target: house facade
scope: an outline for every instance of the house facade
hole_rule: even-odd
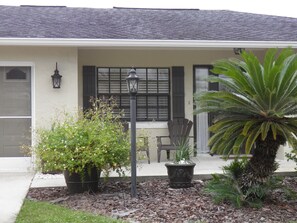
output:
[[[125,110],[127,121],[129,117],[129,96],[127,92],[125,79],[131,67],[135,68],[140,80],[139,93],[137,97],[137,129],[145,129],[149,136],[151,159],[156,162],[156,136],[168,135],[167,120],[184,117],[194,121],[192,132],[197,153],[208,153],[207,141],[208,137],[207,127],[212,118],[207,114],[194,115],[193,93],[205,90],[219,90],[219,86],[209,84],[204,80],[210,73],[211,65],[216,59],[238,57],[234,52],[239,49],[249,50],[263,59],[266,49],[274,47],[283,48],[288,47],[297,48],[297,19],[291,18],[226,11],[177,10],[163,9],[134,9],[122,8],[104,9],[22,6],[18,7],[0,6],[0,94],[0,170],[12,169],[16,171],[22,171],[31,165],[32,158],[24,156],[20,145],[34,143],[34,130],[40,127],[50,127],[52,119],[63,111],[75,112],[84,107],[88,107],[89,97],[115,97],[120,108]],[[51,77],[57,67],[62,78],[61,88],[53,88]]]

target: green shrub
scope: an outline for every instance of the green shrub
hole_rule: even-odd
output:
[[[263,202],[273,190],[278,189],[282,190],[288,198],[292,197],[296,197],[296,193],[286,187],[282,183],[282,177],[272,176],[265,182],[261,184],[253,185],[246,191],[241,190],[239,182],[240,177],[244,169],[247,164],[247,159],[240,160],[236,159],[228,165],[223,167],[224,174],[220,175],[214,174],[212,179],[206,184],[205,192],[211,195],[215,203],[225,202],[229,202],[238,208],[246,205],[252,207],[258,208],[262,206]]]
[[[123,131],[123,127],[120,119],[122,115],[114,113],[115,104],[112,100],[108,101],[97,100],[93,102],[93,107],[84,113],[81,112],[77,115],[66,114],[63,121],[58,120],[54,120],[51,129],[41,129],[37,130],[37,134],[38,140],[36,146],[34,147],[38,160],[44,171],[65,170],[82,174],[86,168],[90,168],[95,167],[103,171],[108,174],[110,170],[116,170],[119,174],[123,173],[122,167],[129,165],[129,156],[130,146],[128,133]]]
[[[241,175],[243,172],[243,171],[247,164],[248,160],[245,156],[244,158],[240,159],[242,160],[236,159],[228,165],[222,167],[224,173],[229,175],[233,177],[234,179],[238,179]]]
[[[231,178],[224,175],[222,175],[212,174],[213,178],[207,184],[205,190],[205,192],[211,195],[215,203],[220,203],[225,201],[229,201],[230,202],[236,207],[241,207],[244,199],[244,195],[242,194],[240,189],[238,185],[235,180]]]

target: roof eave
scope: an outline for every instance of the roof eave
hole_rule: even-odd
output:
[[[56,46],[79,47],[141,47],[184,48],[228,48],[232,47],[253,48],[284,48],[288,47],[297,48],[297,41],[229,41],[207,40],[156,40],[124,39],[87,39],[45,38],[0,38],[0,46]]]

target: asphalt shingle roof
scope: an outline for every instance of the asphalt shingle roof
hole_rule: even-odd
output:
[[[8,6],[0,6],[0,38],[64,38],[87,39],[138,39],[161,40],[212,40],[235,41],[297,41],[297,18],[282,17],[238,12],[222,10],[162,9],[140,9],[118,8],[103,9],[87,8],[54,7]]]

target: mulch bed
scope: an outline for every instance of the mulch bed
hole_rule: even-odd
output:
[[[220,223],[225,222],[231,223],[236,222],[240,223],[249,222],[288,222],[297,221],[297,200],[287,200],[284,195],[279,192],[275,192],[265,203],[261,209],[246,207],[238,209],[227,203],[219,204],[214,204],[210,196],[206,195],[203,191],[205,181],[198,180],[194,181],[194,186],[186,189],[172,189],[168,187],[168,181],[161,179],[144,181],[137,184],[138,198],[130,198],[130,182],[124,181],[119,181],[109,182],[101,185],[100,191],[95,194],[83,193],[82,194],[70,195],[65,187],[47,188],[31,188],[27,196],[28,199],[44,201],[48,201],[77,210],[82,210],[97,214],[115,217],[132,222],[179,222],[183,223],[202,222]],[[286,177],[284,183],[297,192],[297,177]]]

